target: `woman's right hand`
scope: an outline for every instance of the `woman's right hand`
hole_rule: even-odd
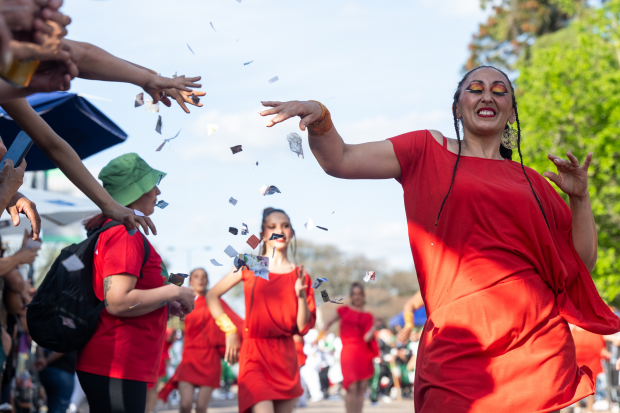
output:
[[[266,126],[271,127],[288,119],[297,116],[301,118],[299,126],[302,131],[306,131],[306,126],[318,120],[322,114],[322,109],[319,103],[307,101],[291,101],[287,102],[271,101],[263,101],[261,105],[272,108],[258,113],[262,116],[274,115],[278,115],[269,120]]]
[[[195,303],[194,297],[194,293],[192,289],[187,287],[179,287],[175,286],[173,287],[178,288],[177,297],[174,301],[176,301],[182,305],[186,310],[186,314],[189,314],[194,309]]]
[[[238,361],[239,355],[239,350],[241,345],[238,333],[230,334],[226,339],[226,344],[225,359],[229,365],[234,365]]]
[[[399,342],[404,344],[407,343],[412,329],[405,326],[399,332],[396,339],[398,343]]]

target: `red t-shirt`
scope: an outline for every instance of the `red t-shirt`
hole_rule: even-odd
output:
[[[163,307],[150,313],[136,317],[118,317],[110,314],[103,308],[95,334],[87,344],[78,354],[76,370],[109,377],[148,382],[156,382],[168,315],[167,307]],[[127,273],[138,277],[135,289],[151,289],[161,287],[169,274],[161,258],[151,245],[148,259],[143,269],[144,249],[143,240],[140,234],[130,236],[124,226],[116,226],[100,234],[94,258],[93,284],[96,295],[100,300],[104,300],[103,280],[108,276]],[[142,278],[139,277],[142,269]]]

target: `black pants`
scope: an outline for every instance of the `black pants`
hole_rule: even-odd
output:
[[[146,390],[147,383],[139,381],[112,378],[80,371],[77,371],[78,378],[86,396],[88,401],[91,413],[144,413],[146,405]]]

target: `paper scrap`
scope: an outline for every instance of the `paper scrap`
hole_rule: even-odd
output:
[[[252,63],[254,61],[251,61],[244,63],[244,65],[248,65]]]
[[[215,266],[224,266],[218,262],[214,259],[211,259],[210,262]]]
[[[155,206],[159,208],[164,209],[170,204],[164,201],[165,200],[161,200],[157,202]]]
[[[219,127],[218,126],[217,124],[207,124],[207,132],[208,136],[212,136],[210,135],[215,131],[217,131]]]
[[[242,223],[241,235],[247,235],[249,233],[248,226],[244,223]]]
[[[144,102],[145,110],[148,112],[154,113],[158,113],[159,111],[159,102],[158,102],[154,104],[153,103],[151,100],[145,100]]]
[[[232,197],[229,199],[229,203],[233,205],[233,206],[237,206],[236,205],[238,201]]]
[[[327,290],[322,290],[321,293],[322,298],[324,302],[329,302],[330,300],[327,292],[325,291]]]
[[[155,131],[160,134],[163,132],[161,132],[163,124],[162,123],[162,119],[161,115],[159,115],[155,130],[157,130]]]
[[[342,305],[343,303],[338,302],[341,301],[347,296],[344,296],[338,299],[332,299],[328,301],[335,304],[339,304]]]
[[[270,240],[276,240],[281,238],[285,238],[286,237],[282,234],[273,233],[269,239]]]
[[[312,219],[309,216],[307,223],[304,224],[304,225],[308,232],[315,228],[315,226]]]
[[[318,289],[323,282],[327,282],[328,280],[325,278],[318,278],[313,282],[312,287],[314,289]]]
[[[239,256],[236,256],[234,259],[234,263],[235,269],[236,267],[235,273],[239,271],[242,267],[246,266],[246,263],[244,259],[242,258],[243,254],[239,254]]]
[[[229,245],[224,251],[228,256],[232,258],[238,255],[237,251],[231,246]]]
[[[200,102],[200,98],[193,93],[190,96],[191,99],[193,104],[196,105],[198,105]]]
[[[188,274],[178,273],[171,273],[168,278],[168,283],[173,284],[179,286],[179,287],[183,285],[185,281],[189,276]]]
[[[210,24],[213,30],[217,32],[215,28],[214,27],[213,23],[211,21]]]
[[[276,187],[272,185],[264,185],[257,191],[260,193],[264,196],[267,195],[271,195],[277,193],[281,193],[279,189]]]
[[[230,148],[233,154],[235,154],[242,151],[242,145],[237,145]]]
[[[276,248],[274,245],[273,249],[272,258],[276,257],[275,256],[275,252]]]
[[[258,160],[256,163],[256,166],[260,165],[259,164]]]
[[[366,275],[363,280],[365,281],[363,282],[374,281],[375,279],[375,271],[366,271]]]
[[[254,275],[269,281],[269,257],[260,256],[249,254],[239,254],[239,261],[243,261],[250,270],[254,272]]]
[[[328,231],[328,229],[324,227],[318,226],[317,224],[316,228],[323,229],[321,230]]]
[[[275,82],[279,80],[278,76],[276,76],[272,78],[267,81],[270,83],[270,84]]]
[[[187,46],[188,48],[192,53],[194,56],[195,54],[192,49],[189,45],[188,43]]]
[[[145,216],[141,211],[134,209],[134,214],[137,216],[143,217]]]
[[[145,104],[144,99],[144,94],[143,92],[138,94],[135,97],[135,107],[139,107],[144,105]]]
[[[132,309],[136,307],[142,303],[142,302],[143,301],[139,302],[138,303],[133,305],[128,308],[131,309]]]
[[[59,316],[62,320],[62,324],[72,329],[76,329],[76,326],[73,319],[69,318],[59,315]]]
[[[161,151],[163,148],[166,142],[165,140],[156,150],[157,151]]]
[[[248,245],[249,245],[254,249],[259,245],[260,241],[255,235],[253,235],[246,241]]]
[[[233,227],[229,227],[229,233],[234,234],[232,235],[237,235],[238,233],[238,229]]]
[[[164,176],[165,175],[160,174],[158,180],[157,185],[160,185],[161,182]]]
[[[74,254],[69,257],[61,262],[66,269],[71,272],[73,271],[77,271],[82,269],[85,268],[85,267],[81,260]]]
[[[135,235],[135,233],[139,230],[135,229],[130,229],[132,230],[128,230],[128,234],[131,236]]]
[[[161,150],[167,142],[172,141],[170,140],[176,139],[179,135],[182,128],[181,128],[174,137],[163,140],[165,141],[155,150],[157,151],[161,151]],[[160,118],[161,120],[161,115]],[[161,127],[160,130],[161,132]]]
[[[25,247],[28,251],[30,249],[41,248],[43,242],[30,239],[29,238],[25,246]]]
[[[300,157],[304,159],[302,143],[302,139],[298,134],[293,132],[286,136],[289,143],[290,150],[295,153]]]

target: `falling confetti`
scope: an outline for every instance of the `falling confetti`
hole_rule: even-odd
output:
[[[258,191],[260,193],[264,196],[267,195],[271,195],[277,193],[281,193],[279,189],[276,187],[272,185],[271,186],[267,185],[263,185]]]
[[[224,251],[229,257],[233,258],[238,255],[237,251],[231,246],[229,245]]]
[[[283,238],[285,238],[286,237],[282,234],[273,233],[269,239],[270,240],[275,240]]]
[[[287,139],[289,143],[290,150],[295,153],[300,157],[304,159],[302,143],[302,139],[298,134],[293,132],[293,133],[288,134]]]
[[[200,102],[200,98],[193,93],[190,96],[191,99],[193,104],[196,105],[198,105]]]
[[[327,282],[328,280],[325,278],[318,278],[313,282],[312,287],[314,289],[318,289],[323,282]]]
[[[155,103],[154,104],[151,100],[147,100],[144,102],[145,110],[148,112],[154,113],[158,113],[159,111],[159,102]]]
[[[260,241],[255,235],[253,235],[246,241],[248,245],[249,245],[254,249],[259,245]]]
[[[171,141],[171,140],[175,139],[179,136],[180,132],[183,129],[180,129],[176,135],[174,137],[163,140],[165,141],[155,150],[157,151],[161,151],[161,150],[167,142]]]
[[[211,259],[210,262],[215,266],[224,266],[218,262],[214,259]]]
[[[309,217],[307,222],[304,225],[308,232],[315,228],[315,226],[312,219]]]
[[[210,24],[213,30],[217,32],[217,31],[214,27],[213,23],[211,21]]]
[[[246,66],[250,64],[254,62],[252,61],[250,61],[243,64]]]
[[[140,93],[135,96],[135,107],[139,107],[144,105],[144,93]]]
[[[160,208],[163,209],[164,209],[170,204],[162,200],[158,201],[155,206]]]
[[[242,151],[242,145],[237,145],[230,148],[233,154],[235,154]]]
[[[187,46],[188,48],[192,53],[194,56],[195,54],[192,49],[189,45],[188,43]]]
[[[324,227],[318,226],[318,225],[315,227],[325,231],[328,231],[328,229]]]
[[[275,82],[279,80],[278,76],[276,76],[272,78],[267,81],[270,83],[270,84]]]
[[[162,119],[161,115],[159,115],[155,130],[160,134],[163,132],[161,132],[163,124],[162,123]]]
[[[244,223],[242,223],[241,235],[247,235],[249,232],[248,226]]]
[[[210,137],[213,132],[218,130],[218,125],[216,124],[207,124],[207,133]]]
[[[233,205],[233,206],[237,206],[236,205],[238,201],[232,197],[229,199],[229,203]]]
[[[69,257],[61,262],[66,269],[71,272],[74,271],[78,271],[86,267],[84,265],[82,262],[77,256],[77,255],[74,254]]]
[[[233,227],[229,227],[229,233],[234,234],[232,235],[237,235],[238,233],[238,229]]]
[[[363,282],[374,281],[375,279],[375,271],[366,271],[366,275],[363,280],[365,281]]]

